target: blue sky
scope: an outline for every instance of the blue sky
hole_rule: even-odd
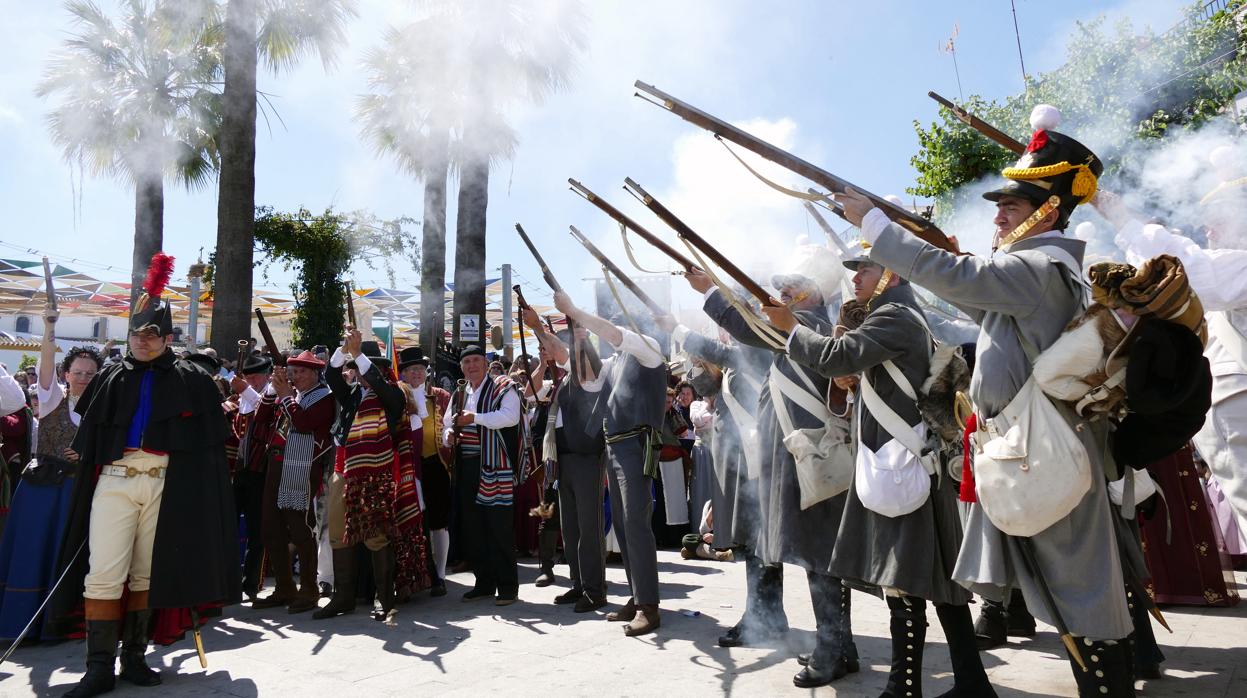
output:
[[[521,139],[515,157],[493,171],[489,204],[488,264],[491,271],[507,261],[535,285],[526,290],[532,302],[547,302],[537,269],[513,233],[514,222],[522,222],[559,276],[586,304],[591,296],[578,280],[598,273],[565,233],[573,223],[622,259],[622,245],[608,220],[566,188],[565,178],[574,176],[662,235],[668,231],[619,188],[625,175],[636,179],[706,236],[717,240],[744,265],[755,266],[764,259],[779,263],[800,234],[818,235],[799,205],[747,177],[720,147],[692,126],[632,96],[632,82],[639,78],[726,119],[745,123],[800,155],[879,194],[899,193],[914,180],[909,160],[917,148],[912,121],[932,121],[937,109],[925,94],[932,89],[957,98],[952,58],[938,50],[958,24],[957,55],[964,92],[999,98],[1022,88],[1009,1],[766,2],[690,0],[683,2],[604,0],[589,3],[589,43],[570,88],[539,106],[517,109],[511,114]],[[127,277],[133,228],[133,191],[122,182],[90,178],[76,185],[43,125],[48,104],[32,94],[48,54],[66,38],[67,16],[57,3],[20,3],[8,12],[0,46],[0,203],[6,214],[0,256],[30,256],[26,248],[52,253],[68,265],[116,281]],[[280,76],[262,74],[259,87],[271,93],[282,122],[260,120],[257,150],[257,203],[284,209],[367,209],[383,217],[421,216],[421,186],[362,141],[352,115],[355,97],[365,90],[360,60],[387,24],[401,22],[411,10],[403,1],[364,0],[336,67],[327,72],[316,59]],[[1059,66],[1075,23],[1103,14],[1164,30],[1178,19],[1184,3],[1158,0],[1108,2],[1016,0],[1026,66],[1031,73]],[[177,277],[200,250],[215,246],[215,184],[198,191],[167,189],[164,248],[179,259]],[[355,265],[357,286],[386,285],[383,273]],[[417,288],[418,273],[400,269],[398,287]],[[288,279],[277,272],[267,286],[284,289]],[[643,264],[661,267],[662,259],[645,252]],[[799,179],[768,170],[792,186]]]

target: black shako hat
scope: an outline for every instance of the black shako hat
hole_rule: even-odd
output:
[[[1061,114],[1056,108],[1049,105],[1037,105],[1032,112],[1030,122],[1035,130],[1023,154],[1014,166],[1003,170],[1002,175],[1008,180],[1002,186],[983,194],[983,198],[994,202],[1005,196],[1013,196],[1025,199],[1039,206],[1053,196],[1058,197],[1060,216],[1056,229],[1063,229],[1067,226],[1070,215],[1079,204],[1087,202],[1097,192],[1099,176],[1103,173],[1103,164],[1091,150],[1070,136],[1052,130],[1060,124]]]
[[[266,374],[271,372],[272,368],[272,361],[268,357],[260,356],[249,356],[243,363],[241,369],[241,373],[245,375]]]
[[[152,257],[142,286],[143,290],[135,302],[130,315],[129,329],[131,333],[146,332],[154,332],[163,337],[173,334],[172,309],[161,297],[170,278],[174,267],[174,258],[161,252],[156,252]]]
[[[461,349],[459,357],[460,361],[472,356],[477,356],[486,357],[486,353],[482,347],[478,345],[466,345]]]
[[[410,366],[420,364],[426,367],[429,365],[429,360],[424,354],[419,346],[402,348],[398,355],[398,370],[401,371]]]

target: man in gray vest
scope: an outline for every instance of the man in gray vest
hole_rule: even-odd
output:
[[[651,632],[660,626],[656,545],[651,525],[653,480],[658,468],[656,445],[663,417],[667,380],[665,358],[656,339],[617,326],[577,307],[565,293],[557,292],[554,297],[556,307],[575,323],[610,343],[618,353],[603,361],[600,376],[583,384],[584,390],[598,393],[598,409],[602,410],[607,451],[610,461],[610,492],[612,517],[632,595],[623,608],[606,616],[609,621],[627,621],[626,635],[633,636]]]
[[[792,678],[796,687],[807,688],[825,685],[859,668],[856,648],[851,637],[849,591],[828,570],[846,498],[844,492],[813,495],[804,501],[796,460],[785,443],[784,437],[798,429],[828,428],[827,421],[784,394],[773,394],[771,374],[779,371],[788,385],[808,384],[806,390],[814,403],[822,404],[830,381],[824,377],[808,374],[758,335],[754,326],[704,272],[695,269],[685,275],[691,287],[705,295],[703,308],[712,320],[743,345],[773,350],[772,362],[760,392],[757,413],[762,467],[759,482],[760,527],[756,549],[763,565],[777,569],[783,564],[793,564],[806,569],[816,625],[816,645],[805,667]],[[791,307],[802,323],[823,335],[834,332],[826,301],[834,291],[834,283],[819,283],[817,264],[802,264],[796,268],[806,273],[779,274],[771,279],[781,302]],[[782,599],[782,573],[774,572],[772,592]],[[792,429],[782,427],[776,404],[791,421]],[[771,624],[779,626],[778,615]]]
[[[873,259],[966,311],[981,326],[970,393],[982,429],[1012,401],[1032,373],[1034,357],[1053,343],[1085,305],[1080,266],[1086,243],[1062,235],[1074,208],[1094,195],[1103,165],[1087,147],[1062,133],[1038,128],[1017,165],[1004,171],[1005,185],[983,195],[997,205],[995,248],[1004,253],[988,258],[960,255],[934,247],[894,224],[869,199],[851,190],[835,195],[850,222],[860,227]],[[1083,423],[1069,406],[1056,406],[1087,452],[1092,469],[1090,489],[1065,517],[1029,538],[1010,538],[994,526],[979,503],[971,506],[953,579],[975,592],[999,600],[1005,587],[1020,587],[1031,613],[1053,625],[1058,615],[1074,638],[1086,669],[1071,654],[1071,663],[1080,695],[1134,696],[1134,690],[1127,638],[1133,628],[1106,486],[1106,471],[1116,480],[1116,467],[1107,448],[1107,426],[1102,422]],[[980,481],[979,499],[986,496]]]
[[[598,394],[584,389],[583,382],[596,380],[588,366],[580,367],[580,359],[571,362],[568,346],[559,335],[548,332],[534,310],[525,309],[524,321],[533,331],[542,349],[554,364],[568,372],[551,387],[552,398],[544,440],[543,455],[547,468],[553,467],[557,473],[558,509],[565,552],[573,587],[555,598],[555,604],[575,603],[574,612],[583,613],[602,608],[606,603],[604,515],[603,509],[602,484],[605,471],[606,449],[602,427],[603,414],[598,404]],[[588,343],[587,335],[583,329],[575,328],[577,342]],[[565,330],[562,337],[571,338]]]

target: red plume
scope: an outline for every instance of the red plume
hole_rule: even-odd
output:
[[[157,252],[152,257],[143,285],[144,291],[153,299],[159,299],[168,283],[174,268],[174,258],[162,252]]]

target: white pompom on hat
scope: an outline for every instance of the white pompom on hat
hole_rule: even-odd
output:
[[[1222,178],[1227,180],[1238,177],[1242,168],[1242,163],[1232,145],[1222,145],[1212,150],[1209,155],[1209,162]]]
[[[1097,234],[1097,227],[1092,221],[1083,221],[1076,226],[1074,230],[1074,235],[1078,240],[1089,241]]]
[[[1062,119],[1062,115],[1059,109],[1054,106],[1046,104],[1038,104],[1032,110],[1029,120],[1030,124],[1034,130],[1054,130],[1060,126]]]

